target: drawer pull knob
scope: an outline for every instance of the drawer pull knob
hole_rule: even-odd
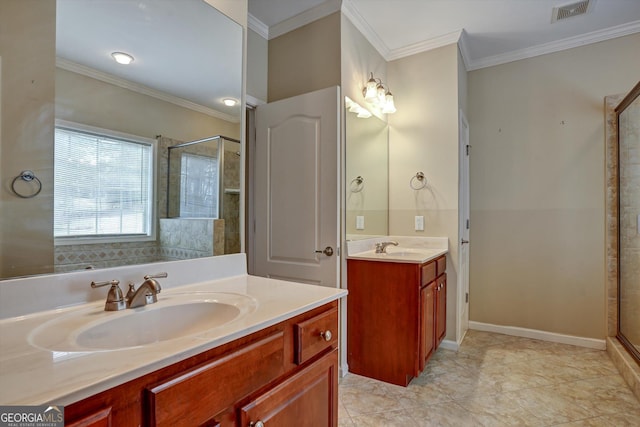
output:
[[[254,422],[250,422],[249,427],[264,427],[264,423],[261,421],[258,421]]]
[[[330,330],[325,330],[327,331],[320,332],[320,336],[324,338],[325,341],[330,341],[332,338],[332,334]]]

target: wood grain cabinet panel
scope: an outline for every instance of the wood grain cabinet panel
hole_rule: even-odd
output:
[[[71,422],[66,422],[65,425],[67,427],[112,427],[111,418],[111,406],[92,413],[87,414],[81,419]]]
[[[295,339],[295,364],[301,364],[307,361],[320,352],[333,346],[337,346],[338,333],[337,329],[338,321],[338,312],[336,308],[313,317],[309,319],[294,325]]]
[[[237,350],[219,359],[196,368],[148,389],[148,397],[150,421],[150,426],[196,426],[204,423],[213,416],[233,404],[241,396],[247,395],[263,385],[277,378],[284,370],[284,334],[279,332]]]
[[[347,357],[350,372],[407,387],[413,377],[418,376],[446,334],[446,256],[437,259],[420,264],[371,261],[351,259],[347,260],[348,295],[347,302]]]
[[[337,351],[336,349],[319,360],[273,388],[253,399],[240,409],[240,426],[247,426],[258,425],[260,421],[266,426],[327,427],[337,427],[337,399],[338,387],[337,374],[338,364]]]
[[[337,426],[337,355],[338,301],[333,301],[267,328],[214,348],[64,407],[67,426],[76,427],[202,426],[247,427],[240,418],[257,414],[275,420],[268,425],[287,426]],[[336,333],[327,342],[319,333],[328,330]]]

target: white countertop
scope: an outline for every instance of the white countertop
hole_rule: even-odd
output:
[[[341,289],[294,283],[242,274],[193,284],[174,285],[158,294],[158,302],[177,294],[187,292],[222,292],[246,295],[254,299],[255,303],[248,313],[227,324],[193,335],[133,348],[119,350],[74,352],[53,351],[37,347],[31,343],[30,337],[38,326],[76,310],[94,310],[101,313],[104,305],[104,299],[68,307],[25,314],[0,320],[0,404],[9,405],[69,404],[215,347],[227,343],[344,296],[348,293]]]
[[[441,256],[448,252],[448,239],[443,237],[420,237],[398,236],[385,236],[373,238],[347,242],[347,259],[352,259],[372,261],[421,264]],[[391,245],[387,246],[386,253],[375,253],[375,244],[381,242],[388,242],[393,240],[399,244],[397,246]]]

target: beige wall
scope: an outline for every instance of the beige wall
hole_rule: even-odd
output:
[[[190,141],[220,134],[235,138],[240,138],[240,123],[233,123],[179,106],[150,96],[145,95],[69,71],[56,68],[56,118],[118,131],[154,139],[157,134],[181,141]]]
[[[341,57],[340,48],[340,13],[336,12],[318,20],[269,41],[268,62],[268,101],[270,102],[333,86],[340,85],[340,61]]]
[[[640,33],[574,49],[469,72],[469,111],[471,155],[471,203],[470,316],[472,321],[528,328],[571,335],[601,339],[605,338],[604,147],[603,99],[606,95],[627,92],[640,76],[640,58],[637,54]]]
[[[454,44],[390,62],[387,69],[389,84],[393,89],[397,112],[389,116],[390,134],[389,149],[390,235],[399,235],[434,237],[449,237],[449,254],[447,258],[448,287],[447,304],[447,339],[456,340],[456,289],[458,262],[458,75],[458,47]],[[420,171],[424,173],[428,183],[427,187],[421,190],[412,190],[409,186],[410,178]],[[414,219],[415,215],[423,215],[425,220],[425,231],[414,231]]]
[[[267,98],[268,61],[268,41],[252,30],[247,30],[247,94],[261,101],[266,102]]]
[[[53,198],[53,166],[51,162],[53,150],[55,40],[55,2],[35,0],[1,0],[0,5],[0,56],[2,60],[2,93],[0,149],[0,278],[26,274],[41,273],[52,271],[53,263],[52,220]],[[30,199],[20,199],[10,191],[11,182],[22,170],[32,170],[42,182],[42,191],[38,196]],[[39,267],[33,272],[30,267],[35,264]],[[44,243],[34,246],[33,241]]]
[[[367,107],[363,97],[362,90],[369,78],[370,73],[373,72],[374,76],[387,83],[387,62],[351,22],[346,16],[342,15],[341,22],[341,49],[342,53],[341,76],[341,80],[342,94],[350,98],[365,108]],[[385,121],[388,119],[385,116],[372,109],[372,112]]]

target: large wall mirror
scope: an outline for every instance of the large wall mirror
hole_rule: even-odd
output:
[[[618,122],[618,303],[618,336],[636,360],[640,364],[640,172],[640,82],[620,104],[616,110]]]
[[[346,171],[346,240],[355,240],[388,234],[388,127],[386,123],[370,113],[347,97],[345,101]]]
[[[53,86],[37,93],[41,100],[51,94],[52,101],[43,100],[39,110],[14,112],[13,105],[26,104],[35,96],[23,87],[21,91],[3,90],[2,167],[2,259],[0,278],[194,258],[240,251],[240,192],[243,28],[203,0],[48,0],[8,6],[2,23],[24,19],[22,24],[4,26],[16,49],[3,54],[2,89],[18,81],[21,67],[24,75],[37,68],[53,74],[36,81],[43,84],[50,78]],[[215,141],[216,150],[190,149],[173,151],[178,170],[178,190],[168,196],[169,148],[202,140]],[[203,214],[189,215],[169,214],[168,207],[186,200]],[[43,187],[34,198],[38,181],[12,180],[24,170],[32,170]],[[33,148],[15,141],[28,128],[33,130]],[[228,168],[231,175],[224,195],[216,185]],[[226,210],[208,209],[211,200],[225,201]],[[39,33],[53,25],[55,43]],[[13,139],[5,124],[17,116]],[[226,152],[226,167],[212,171]],[[116,52],[130,55],[129,64],[123,64]],[[53,118],[40,114],[53,103]],[[17,53],[20,46],[30,57]],[[205,174],[218,173],[215,180]]]

